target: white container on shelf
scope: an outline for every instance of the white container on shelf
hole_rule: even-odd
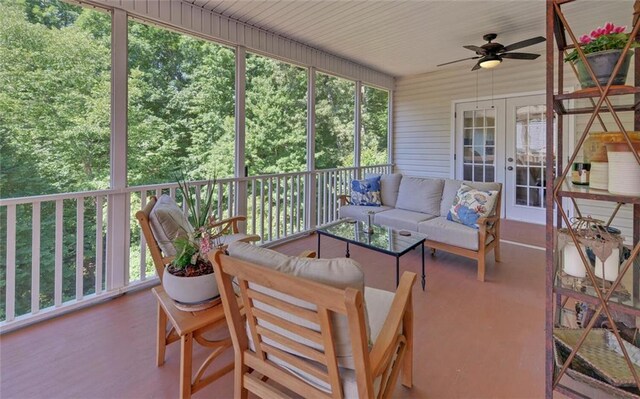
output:
[[[608,191],[613,194],[635,196],[640,196],[640,165],[635,158],[634,154],[630,150],[629,146],[625,143],[616,143],[614,144],[607,144],[607,151],[609,163],[608,176]],[[634,151],[640,151],[640,142],[634,142]]]
[[[620,253],[618,248],[614,248],[611,254],[604,262],[596,257],[595,271],[595,275],[598,277],[608,281],[615,281],[617,278],[619,273],[620,257]]]
[[[580,255],[574,243],[575,242],[570,241],[564,246],[563,251],[563,271],[567,274],[575,277],[584,278],[586,275],[586,271],[585,266],[581,259]],[[580,249],[586,258],[587,256],[585,247],[581,244],[579,244]]]
[[[590,188],[604,190],[608,190],[609,174],[609,162],[595,162],[591,162],[590,178],[590,182],[589,184]]]

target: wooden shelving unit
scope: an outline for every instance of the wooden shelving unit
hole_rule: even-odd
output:
[[[547,143],[558,142],[557,154],[550,151],[546,157],[546,189],[549,194],[545,200],[547,212],[546,295],[546,397],[551,399],[556,391],[573,398],[587,398],[599,395],[626,398],[640,398],[640,358],[633,358],[634,346],[627,346],[616,326],[608,332],[593,329],[598,315],[603,315],[612,327],[621,316],[635,320],[635,328],[640,327],[640,196],[622,196],[571,184],[569,179],[571,167],[589,133],[599,127],[607,131],[601,114],[607,113],[614,122],[614,130],[621,132],[632,152],[630,136],[617,115],[624,112],[633,112],[634,130],[640,131],[640,49],[624,48],[622,57],[628,52],[636,52],[630,71],[634,76],[635,86],[615,86],[610,84],[568,93],[563,93],[565,70],[576,73],[572,66],[563,62],[566,51],[578,51],[580,58],[585,60],[583,52],[577,45],[577,33],[572,30],[562,9],[580,0],[547,0],[547,39],[547,52],[546,56],[547,66]],[[586,255],[581,256],[587,275],[582,284],[572,282],[562,275],[559,265],[561,255],[557,249],[557,233],[560,228],[566,229],[574,244],[578,245],[576,234],[573,230],[564,204],[570,202],[579,216],[581,199],[612,202],[612,214],[607,223],[611,223],[622,204],[631,204],[633,211],[633,236],[629,247],[631,255],[620,267],[620,275],[615,281],[605,286],[596,276]],[[617,359],[629,368],[630,382],[623,388],[607,377],[594,372],[597,360],[585,359],[587,342],[593,347],[595,333],[612,337],[611,342],[616,342],[622,359]],[[578,302],[596,312],[589,322],[573,332],[580,337],[570,350],[557,344],[562,332],[554,329],[568,327],[565,317],[573,312],[569,308]],[[564,165],[562,143],[565,115],[581,115],[588,120],[583,131],[577,133],[576,148]],[[640,0],[636,0],[629,14],[633,38],[640,39]],[[632,283],[630,287],[622,287],[621,282],[630,275]],[[554,117],[557,128],[554,134]]]

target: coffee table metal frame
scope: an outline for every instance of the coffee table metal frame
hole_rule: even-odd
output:
[[[344,220],[332,225],[316,229],[317,241],[317,257],[320,258],[321,250],[321,237],[322,235],[346,242],[346,251],[345,256],[350,259],[350,244],[351,244],[389,255],[394,256],[396,260],[396,288],[399,283],[399,267],[400,257],[421,245],[421,269],[422,273],[421,278],[421,285],[424,292],[426,284],[425,267],[425,249],[424,244],[426,240],[424,236],[421,238],[414,244],[399,252],[389,250],[365,243],[357,241],[326,231],[325,229],[340,223],[350,223]],[[395,229],[393,230],[400,231]]]

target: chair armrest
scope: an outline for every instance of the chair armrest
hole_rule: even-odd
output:
[[[214,228],[221,226],[223,227],[219,230],[219,235],[225,234],[230,228],[234,234],[239,232],[238,222],[246,220],[246,216],[236,216],[217,221],[209,227]]]
[[[339,206],[343,206],[348,204],[350,196],[351,195],[346,195],[342,194],[344,195],[339,195],[338,198]]]
[[[298,257],[303,258],[312,258],[310,259],[316,258],[317,255],[315,251],[311,250],[305,250],[298,255]]]
[[[379,336],[378,336],[370,353],[370,359],[372,374],[374,379],[383,372],[390,357],[395,353],[398,336],[398,332],[403,320],[406,311],[411,311],[408,306],[412,292],[412,288],[416,279],[416,274],[411,272],[403,272],[391,306],[386,318]]]
[[[500,220],[500,216],[498,215],[494,215],[494,216],[478,218],[477,223],[480,227],[481,228],[485,228],[488,226],[490,227],[498,221]]]

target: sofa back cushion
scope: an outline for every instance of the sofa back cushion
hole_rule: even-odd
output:
[[[440,208],[440,216],[447,217],[448,213],[452,206],[458,192],[463,182],[463,180],[445,179]],[[501,183],[493,182],[478,182],[464,181],[465,184],[473,188],[490,191],[501,191],[502,185]]]
[[[404,176],[401,181],[397,200],[396,204],[396,208],[433,215],[438,215],[440,211],[440,207],[444,183],[443,179],[408,177]]]
[[[309,279],[327,285],[342,289],[350,287],[357,289],[364,294],[364,274],[360,266],[356,261],[347,258],[327,259],[316,259],[292,257],[271,250],[240,242],[234,242],[228,246],[229,255],[240,259],[298,277]],[[333,313],[333,330],[336,353],[340,367],[355,368],[349,332],[348,319],[343,315]],[[252,288],[274,297],[307,309],[315,309],[315,305],[274,291],[265,287],[256,287]],[[319,326],[313,323],[286,312],[278,312],[277,316],[299,325],[319,331]],[[264,324],[270,329],[297,342],[301,342],[308,346],[314,346],[311,342],[302,338],[297,335],[261,320],[259,324]],[[265,342],[299,356],[304,356],[274,342],[265,340]],[[370,330],[367,315],[365,311],[366,332],[370,338]],[[258,302],[254,305],[258,308],[268,306]],[[253,348],[252,336],[248,331],[248,337]],[[316,344],[317,349],[321,350],[322,346]]]
[[[381,196],[382,205],[386,206],[395,207],[402,178],[402,174],[398,173],[394,173],[392,174],[366,174],[365,177],[368,178],[378,176],[380,176]]]
[[[176,250],[173,243],[176,238],[186,236],[194,231],[193,227],[191,226],[184,213],[170,196],[163,194],[157,201],[155,205],[149,214],[149,223],[154,236],[162,252],[165,257],[176,255]]]

